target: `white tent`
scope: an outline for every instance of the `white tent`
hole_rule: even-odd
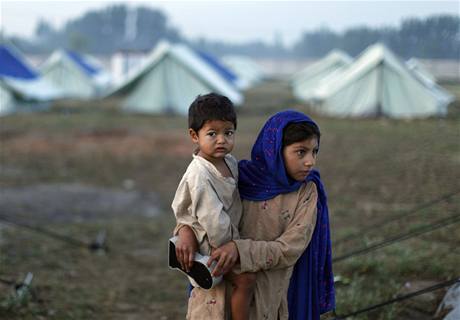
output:
[[[436,83],[436,79],[417,58],[411,58],[410,59],[406,61],[406,66],[417,76],[423,81],[427,83],[427,84]]]
[[[14,111],[16,104],[14,97],[11,91],[6,87],[0,84],[0,115],[3,115],[8,114]]]
[[[40,69],[43,76],[62,90],[66,97],[70,98],[85,99],[96,97],[101,92],[109,86],[110,82],[110,77],[94,59],[88,56],[65,50],[56,50],[51,56],[41,67]]]
[[[12,46],[1,44],[0,49],[0,115],[4,115],[19,110],[34,110],[43,109],[46,102],[62,97],[62,92],[51,83],[42,77],[28,64],[19,51]]]
[[[150,52],[145,50],[132,50],[124,49],[116,52],[112,55],[111,60],[111,70],[112,82],[115,86],[119,84],[134,74],[138,69],[142,67],[148,57]]]
[[[244,98],[233,86],[224,79],[209,65],[192,51],[184,45],[162,42],[154,49],[141,70],[134,74],[109,93],[106,97],[120,97],[123,110],[146,113],[162,113],[166,112],[185,115],[191,102],[200,94],[215,92],[226,96],[236,105],[242,104]]]
[[[406,63],[407,67],[411,70],[415,77],[416,77],[425,84],[425,86],[431,89],[433,93],[437,96],[439,101],[447,105],[455,99],[453,95],[450,94],[444,89],[438,85],[435,76],[430,73],[420,61],[414,58],[410,58]]]
[[[250,58],[245,56],[232,55],[230,56],[224,56],[222,59],[223,63],[229,68],[238,76],[238,80],[237,87],[242,90],[247,89],[255,85],[264,79],[265,75],[260,66]]]
[[[367,48],[357,59],[354,63],[335,76],[323,81],[315,91],[315,106],[319,112],[340,117],[355,117],[382,116],[394,118],[408,118],[447,115],[447,105],[453,100],[453,96],[441,88],[428,86],[410,71],[391,51],[381,44],[376,44]]]
[[[328,55],[297,73],[292,77],[291,84],[294,96],[300,100],[309,101],[313,96],[314,91],[322,80],[341,71],[352,63],[352,58],[344,52],[339,50],[332,50]]]
[[[225,79],[230,84],[238,89],[242,89],[239,86],[239,82],[240,80],[236,74],[220,61],[217,57],[212,55],[208,53],[195,48],[193,51],[198,56],[210,66],[219,74],[221,78]]]

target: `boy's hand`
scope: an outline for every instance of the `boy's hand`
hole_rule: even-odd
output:
[[[233,241],[231,241],[212,251],[212,253],[207,265],[210,267],[213,261],[218,261],[212,273],[213,276],[220,276],[221,274],[225,274],[230,271],[239,259],[239,254],[236,245]]]
[[[185,225],[179,229],[178,234],[179,239],[176,243],[176,255],[179,262],[182,268],[188,272],[193,265],[194,257],[198,249],[198,244],[194,232],[189,226]]]

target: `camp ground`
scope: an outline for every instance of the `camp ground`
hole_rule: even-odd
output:
[[[232,154],[237,160],[251,159],[253,146],[268,117],[288,108],[308,114],[318,125],[321,133],[315,164],[327,195],[335,292],[335,310],[321,320],[460,320],[460,77],[458,4],[454,1],[419,2],[365,1],[266,1],[254,3],[250,1],[162,2],[58,2],[47,0],[38,2],[2,1],[2,36],[6,39],[0,47],[0,320],[180,320],[186,318],[190,284],[185,276],[168,268],[168,241],[177,222],[170,206],[180,182],[197,148],[189,136],[188,108],[197,95],[216,92],[226,96],[236,104],[237,124]],[[282,225],[270,240],[282,251],[285,247]],[[275,217],[274,224],[288,224],[291,216]],[[262,268],[270,268],[273,260],[258,259]],[[279,320],[275,311],[264,320]],[[249,227],[263,231],[257,220]],[[210,298],[206,306],[211,308],[218,302]],[[260,210],[272,204],[260,201]],[[20,27],[14,31],[15,18]],[[307,291],[301,286],[299,296]]]
[[[62,91],[66,98],[77,99],[87,99],[94,98],[101,95],[110,86],[110,75],[94,58],[69,50],[56,50],[44,64],[40,66],[40,71],[43,77],[52,83]]]
[[[121,99],[121,108],[125,111],[158,114],[165,113],[186,114],[190,103],[197,95],[212,92],[216,92],[228,97],[237,105],[241,105],[243,101],[243,95],[213,67],[185,45],[162,42],[152,52],[150,56],[144,64],[142,69],[122,83],[110,92],[107,97],[115,97]]]
[[[45,79],[32,67],[28,64],[20,52],[11,45],[5,44],[0,44],[0,94],[1,100],[0,115],[3,115],[19,111],[35,111],[42,110],[48,106],[50,101],[63,97],[62,91]]]

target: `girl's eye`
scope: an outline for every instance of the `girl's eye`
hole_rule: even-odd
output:
[[[305,151],[303,150],[298,150],[297,153],[298,156],[301,157],[305,154]]]
[[[210,132],[206,135],[213,137],[217,134],[214,132]]]
[[[230,131],[226,132],[226,135],[229,136],[233,136],[234,134],[234,132],[233,131]]]

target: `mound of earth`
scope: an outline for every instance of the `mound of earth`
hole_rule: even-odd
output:
[[[0,192],[0,212],[9,217],[29,217],[37,222],[75,222],[87,220],[96,220],[120,216],[140,216],[149,217],[157,215],[160,211],[158,198],[155,194],[142,192],[134,190],[111,189],[78,184],[47,184],[13,188],[3,188]]]

